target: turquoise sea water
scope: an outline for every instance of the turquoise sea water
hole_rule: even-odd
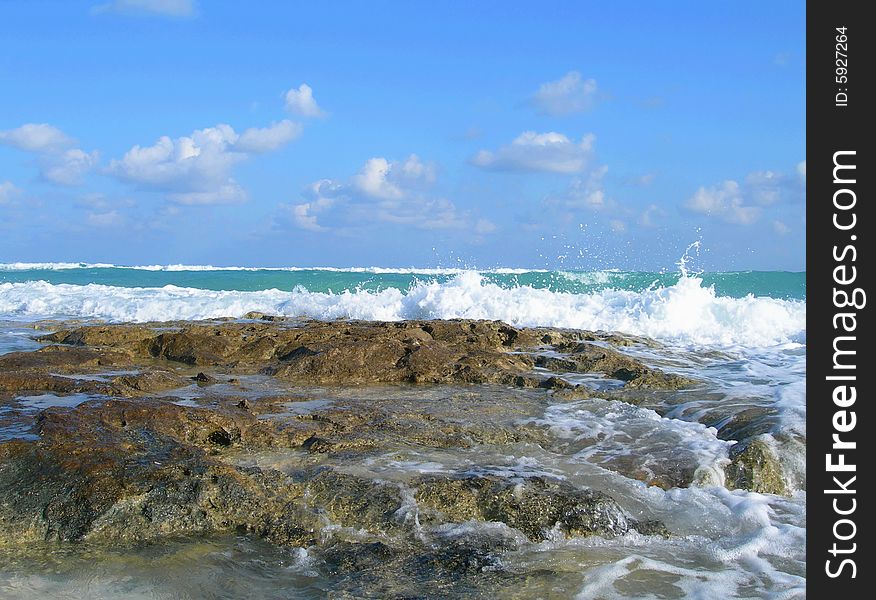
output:
[[[598,271],[558,271],[515,269],[472,270],[462,269],[321,268],[263,268],[188,266],[181,265],[126,267],[72,263],[54,264],[9,264],[0,266],[0,320],[17,321],[76,318],[134,322],[243,317],[250,312],[319,319],[403,320],[464,318],[498,320],[517,326],[545,326],[618,331],[689,345],[763,347],[805,340],[805,272],[763,272],[689,273],[682,260],[678,272]]]
[[[180,267],[122,268],[118,267],[44,268],[11,269],[0,267],[0,283],[17,283],[43,281],[52,284],[86,285],[91,284],[132,288],[172,286],[217,291],[257,291],[273,289],[290,291],[300,286],[311,292],[341,292],[345,290],[379,291],[389,288],[406,290],[421,282],[445,283],[467,271],[462,269],[388,269],[374,268],[352,269],[257,269],[192,267],[191,271]],[[677,284],[682,275],[676,272],[662,273],[630,271],[557,271],[514,269],[477,271],[485,281],[507,289],[524,286],[576,294],[589,293],[609,288],[632,291],[640,291],[657,287],[669,287]],[[750,295],[784,299],[805,299],[805,273],[781,271],[741,271],[698,274],[704,286],[713,287],[717,295],[738,298]]]

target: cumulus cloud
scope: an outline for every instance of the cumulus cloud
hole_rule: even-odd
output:
[[[685,205],[691,211],[720,219],[730,223],[745,225],[755,222],[761,213],[761,207],[746,205],[740,186],[736,181],[727,180],[716,186],[706,187],[700,187]]]
[[[233,146],[239,137],[229,125],[221,124],[215,127],[198,130],[187,136],[174,139],[164,135],[151,146],[142,147],[136,144],[120,159],[110,161],[108,171],[120,179],[148,188],[167,191],[170,198],[185,204],[219,203],[243,199],[246,194],[230,176],[231,166],[247,157],[244,153],[234,151]]]
[[[796,176],[770,170],[760,170],[751,172],[739,183],[734,180],[728,180],[711,187],[703,186],[685,203],[685,207],[691,211],[731,223],[746,225],[757,221],[764,209],[787,203],[802,202],[805,196],[805,160],[796,166]]]
[[[190,135],[174,139],[163,135],[153,145],[144,147],[135,144],[121,159],[113,159],[106,171],[119,179],[149,189],[165,192],[170,200],[182,204],[227,204],[241,202],[247,199],[247,193],[231,176],[232,167],[254,153],[262,153],[278,149],[299,135],[300,127],[290,121],[282,121],[265,128],[251,128],[238,135],[230,125],[222,124],[195,131]]]
[[[300,135],[302,128],[300,124],[288,120],[284,120],[264,128],[251,128],[244,131],[237,140],[235,148],[241,152],[260,153],[277,150]]]
[[[547,172],[568,174],[579,173],[587,167],[595,153],[595,135],[587,134],[578,142],[573,141],[564,135],[556,132],[540,133],[529,131],[523,133],[510,143],[494,151],[481,150],[471,160],[472,164],[485,169],[501,171]]]
[[[621,223],[617,217],[629,217],[633,215],[630,209],[617,202],[608,192],[605,185],[605,179],[610,167],[606,165],[594,165],[585,171],[567,179],[565,188],[546,195],[541,204],[541,214],[538,218],[533,214],[529,219],[530,223],[535,220],[560,221],[568,223],[581,218],[582,212],[587,211],[592,213],[601,212],[605,217],[604,223],[613,227],[616,232],[627,229],[627,222]],[[608,220],[610,215],[620,222],[613,224]]]
[[[597,83],[595,79],[584,79],[578,71],[571,71],[559,80],[543,83],[538,90],[530,99],[530,103],[541,113],[553,116],[562,116],[582,112],[591,109],[595,102],[597,91]]]
[[[317,103],[313,95],[313,91],[311,87],[305,83],[296,88],[292,88],[285,93],[285,104],[286,110],[304,117],[323,117],[327,114]]]
[[[390,177],[391,165],[387,159],[378,157],[369,159],[357,175],[353,177],[354,186],[365,195],[384,200],[394,200],[402,197],[403,193],[399,186],[393,181],[394,177]]]
[[[298,227],[305,230],[321,232],[328,229],[320,225],[317,221],[317,213],[321,212],[334,204],[334,200],[330,198],[319,198],[314,201],[289,206],[294,224]]]
[[[756,203],[765,206],[783,202],[802,202],[805,196],[805,160],[795,165],[795,174],[787,174],[780,172],[768,170],[749,173],[746,177],[744,186],[746,194]]]
[[[41,161],[41,175],[45,180],[62,185],[73,186],[82,184],[85,175],[99,164],[99,154],[96,150],[89,153],[77,148],[72,148],[61,153],[45,156]]]
[[[750,173],[746,176],[745,183],[751,194],[752,200],[761,205],[770,205],[780,201],[787,185],[786,177],[783,174],[767,170],[765,171],[757,171]]]
[[[579,208],[602,209],[608,205],[603,185],[603,179],[608,170],[607,165],[602,165],[592,170],[586,177],[577,177],[572,180],[564,197],[565,205],[571,208]]]
[[[231,178],[227,183],[211,189],[199,191],[176,192],[168,194],[169,199],[180,204],[189,205],[210,205],[237,204],[247,201],[249,197],[247,191]]]
[[[95,151],[90,152],[74,147],[77,142],[55,126],[44,123],[29,123],[12,130],[0,131],[0,143],[37,155],[41,178],[55,184],[71,186],[81,184],[85,175],[99,164],[99,153]]]
[[[405,160],[395,161],[380,157],[368,159],[358,173],[345,180],[322,179],[308,186],[302,194],[304,202],[282,206],[292,222],[298,228],[318,232],[336,228],[348,228],[371,222],[405,225],[419,229],[470,229],[480,234],[489,233],[496,227],[484,219],[476,220],[466,211],[460,211],[451,201],[434,195],[430,189],[436,178],[435,166],[412,154]]]
[[[112,13],[147,16],[152,15],[185,18],[195,16],[197,12],[197,3],[193,0],[113,0],[113,1],[92,6],[92,12],[96,14],[107,13]]]
[[[434,182],[435,178],[435,171],[433,165],[423,163],[418,156],[413,154],[403,162],[391,162],[384,158],[373,158],[368,160],[357,175],[353,176],[353,185],[358,191],[367,196],[386,201],[390,201],[402,199],[412,190]]]
[[[12,130],[0,131],[0,143],[11,146],[24,151],[38,153],[48,153],[60,151],[76,143],[59,129],[46,123],[29,123]]]
[[[13,198],[21,193],[21,190],[8,181],[2,181],[0,184],[0,205],[11,202]]]

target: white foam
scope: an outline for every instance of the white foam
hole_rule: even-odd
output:
[[[0,271],[16,271],[39,270],[66,270],[88,268],[111,268],[115,265],[103,263],[57,262],[32,263],[24,262],[14,262],[12,263],[0,263]]]
[[[591,271],[584,272],[574,271],[561,271],[557,272],[558,276],[564,279],[586,285],[607,285],[615,279],[622,277],[626,273],[616,269],[607,269],[609,270]]]
[[[694,483],[698,485],[725,485],[723,468],[728,462],[728,449],[735,443],[719,439],[716,430],[699,423],[663,417],[652,410],[617,401],[610,401],[594,398],[571,403],[558,404],[548,407],[543,418],[530,420],[535,423],[547,425],[556,436],[584,444],[571,459],[577,461],[584,461],[611,469],[617,460],[623,465],[626,457],[634,457],[637,467],[653,476],[661,471],[663,465],[687,466],[694,471]]]
[[[654,538],[633,533],[615,539],[577,538],[559,544],[567,548],[585,551],[590,567],[584,569],[584,583],[576,600],[637,599],[671,597],[667,585],[677,597],[706,599],[717,598],[801,598],[805,596],[805,510],[801,497],[792,499],[713,487],[680,489],[664,492],[656,488],[648,488],[649,502],[676,535],[668,539]],[[545,541],[543,550],[550,550],[554,544]],[[666,513],[658,507],[665,505]]]
[[[18,319],[61,317],[96,318],[118,321],[137,321],[239,317],[250,311],[325,319],[346,318],[372,320],[433,319],[465,318],[502,320],[516,326],[547,326],[632,333],[684,344],[761,347],[803,340],[805,333],[805,302],[758,297],[733,298],[717,296],[713,288],[703,286],[701,279],[687,276],[674,285],[639,292],[608,289],[586,294],[574,294],[527,286],[504,288],[484,280],[477,272],[463,272],[447,282],[417,282],[405,291],[393,288],[377,291],[359,290],[336,293],[310,292],[301,286],[290,292],[274,289],[258,291],[217,291],[169,286],[158,288],[131,288],[91,284],[87,285],[51,284],[44,281],[0,284],[0,317]]]

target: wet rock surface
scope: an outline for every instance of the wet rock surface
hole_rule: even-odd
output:
[[[625,338],[615,334],[600,335],[588,332],[561,331],[541,328],[519,329],[500,322],[457,320],[442,321],[352,322],[285,321],[275,318],[253,322],[233,322],[166,324],[151,327],[138,325],[88,326],[60,330],[40,340],[65,346],[101,348],[109,361],[119,361],[126,355],[130,360],[163,359],[188,365],[220,367],[232,372],[260,372],[293,382],[340,385],[375,383],[497,383],[526,387],[541,387],[550,378],[533,376],[535,366],[557,373],[572,372],[600,373],[638,387],[675,389],[694,383],[687,378],[658,371],[606,345]],[[567,352],[563,359],[536,353],[561,347]],[[84,353],[93,361],[102,359],[92,353]],[[552,384],[562,386],[562,378],[554,378]]]
[[[346,473],[334,467],[301,465],[288,471],[234,465],[225,455],[234,450],[288,449],[292,453],[328,452],[314,447],[314,440],[327,439],[358,422],[340,424],[328,416],[317,419],[297,419],[279,424],[236,407],[192,408],[157,399],[87,401],[71,409],[52,408],[42,411],[37,418],[38,441],[10,441],[0,445],[0,538],[6,544],[45,540],[131,543],[171,536],[237,531],[248,531],[280,545],[309,546],[319,542],[320,530],[328,524],[390,536],[404,536],[413,533],[411,515],[419,515],[414,521],[431,526],[475,520],[502,522],[538,542],[554,530],[570,535],[622,535],[637,525],[608,495],[537,477],[503,478],[471,474],[431,476],[393,482]],[[406,426],[395,424],[395,435]]]
[[[122,547],[188,536],[247,535],[282,548],[310,548],[355,598],[357,589],[377,590],[395,572],[430,572],[430,582],[476,580],[479,588],[516,586],[516,574],[504,571],[499,555],[526,544],[590,536],[611,538],[632,533],[667,537],[672,533],[652,515],[630,511],[612,492],[575,485],[547,468],[536,468],[518,457],[572,454],[601,438],[558,443],[555,431],[538,420],[548,404],[572,403],[598,396],[648,406],[658,396],[696,388],[697,381],[648,366],[624,351],[631,345],[657,346],[652,341],[612,334],[538,328],[522,329],[486,321],[336,322],[299,321],[251,314],[248,320],[134,325],[80,325],[41,336],[42,349],[0,355],[0,547],[50,543],[96,544]],[[780,494],[781,468],[755,440],[737,453],[726,471],[732,486]],[[606,464],[626,476],[666,488],[691,485],[696,465],[678,461],[646,470],[631,456]],[[612,383],[604,391],[585,383],[587,377]],[[397,584],[416,596],[417,580]]]
[[[210,455],[217,448],[229,446],[241,432],[232,426],[205,422],[193,446],[159,431],[139,429],[132,420],[133,432],[119,435],[113,446],[87,452],[58,441],[43,428],[44,443],[9,442],[3,445],[0,493],[4,499],[2,518],[6,535],[15,533],[12,541],[54,539],[66,541],[90,538],[135,541],[167,535],[244,528],[284,544],[312,543],[323,518],[341,526],[385,532],[396,530],[403,524],[396,517],[405,506],[401,487],[327,469],[301,470],[292,474],[232,467]],[[537,541],[555,526],[577,535],[624,533],[632,527],[611,498],[533,479],[509,485],[484,476],[451,479],[435,478],[415,482],[417,503],[431,510],[427,522],[487,520],[512,523]],[[471,511],[456,505],[460,498],[451,493],[458,488],[476,499]],[[101,420],[126,419],[126,415],[103,413]],[[107,441],[106,421],[98,433]],[[99,408],[85,405],[81,410],[104,412]],[[23,485],[30,491],[19,495]]]
[[[725,469],[729,489],[745,489],[763,493],[783,495],[788,492],[782,467],[768,442],[761,436],[736,446],[731,452],[731,461]]]

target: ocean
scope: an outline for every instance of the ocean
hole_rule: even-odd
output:
[[[570,402],[544,402],[517,420],[545,428],[557,442],[556,447],[488,447],[473,454],[421,449],[407,457],[377,457],[362,469],[384,478],[477,466],[490,472],[542,474],[606,491],[631,513],[656,516],[674,533],[668,538],[631,534],[614,539],[590,538],[556,539],[525,545],[500,557],[503,567],[518,573],[556,572],[555,580],[522,588],[520,597],[552,597],[551,586],[574,590],[578,599],[641,598],[792,598],[805,596],[805,272],[688,272],[683,263],[677,272],[432,268],[275,268],[166,265],[125,266],[78,263],[14,263],[0,265],[0,353],[38,348],[29,324],[38,320],[97,320],[125,322],[239,318],[250,312],[325,320],[486,319],[504,321],[516,327],[541,326],[619,332],[650,337],[659,343],[623,349],[647,364],[703,382],[699,386],[637,406],[596,397]],[[145,550],[140,563],[121,555],[103,555],[99,567],[83,554],[7,560],[0,568],[0,597],[58,593],[63,597],[194,597],[227,592],[229,583],[215,574],[230,571],[244,590],[259,590],[261,597],[321,598],[332,583],[308,549],[280,550],[243,537],[226,540],[170,541],[163,551]],[[733,446],[743,440],[731,437],[735,417],[753,414],[745,434],[762,441],[783,467],[784,495],[727,489],[724,473]],[[626,466],[633,459],[644,471],[669,463],[694,464],[698,474],[691,486],[662,489],[630,476]],[[173,585],[160,575],[169,570],[190,578]],[[430,388],[423,388],[422,402],[436,401]],[[580,383],[612,386],[579,374]],[[270,457],[255,457],[252,464],[266,465]],[[498,403],[504,392],[492,390]]]
[[[78,263],[0,264],[0,319],[93,318],[114,321],[137,321],[239,317],[249,311],[324,319],[346,318],[372,320],[473,318],[502,320],[518,326],[547,326],[621,331],[692,344],[734,344],[759,347],[802,340],[806,274],[790,272],[745,272],[698,274],[598,271],[594,272],[503,269],[481,271],[461,269],[317,268],[264,268],[169,265],[124,267]]]

